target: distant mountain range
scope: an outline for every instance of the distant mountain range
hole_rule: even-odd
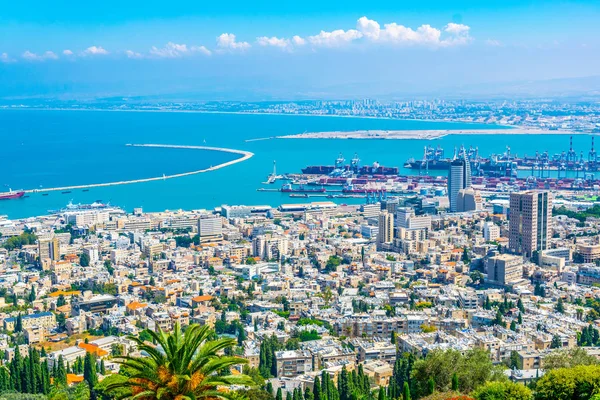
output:
[[[95,92],[92,88],[68,90],[64,92],[50,92],[44,95],[25,94],[18,96],[0,97],[0,105],[63,102],[121,102],[140,103],[214,101],[245,101],[249,102],[270,101],[321,100],[346,100],[370,98],[384,100],[405,100],[443,98],[451,100],[524,100],[529,99],[538,100],[587,101],[600,101],[600,76],[536,80],[453,85],[439,87],[427,82],[392,82],[388,81],[358,82],[326,86],[321,84],[306,85],[293,81],[265,83],[258,79],[253,82],[245,82],[228,80],[223,82],[189,82],[185,85],[174,85],[167,91],[128,90],[123,88],[113,88],[111,92],[101,91]]]

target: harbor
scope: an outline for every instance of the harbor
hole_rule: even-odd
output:
[[[598,190],[599,182],[594,174],[599,171],[600,163],[594,145],[594,137],[591,138],[591,146],[586,160],[581,150],[579,156],[574,149],[571,136],[569,149],[551,156],[546,152],[535,152],[534,156],[519,157],[511,152],[509,147],[500,155],[494,154],[485,158],[480,156],[477,148],[455,147],[453,157],[446,158],[442,147],[425,146],[423,158],[420,162],[412,158],[405,162],[404,168],[419,174],[401,175],[398,167],[380,165],[377,161],[369,165],[362,165],[356,153],[348,164],[343,155],[339,154],[332,165],[311,165],[301,169],[301,173],[292,173],[277,175],[275,169],[268,178],[266,184],[274,184],[280,180],[288,181],[279,188],[259,188],[258,191],[280,192],[293,198],[325,197],[330,199],[353,198],[363,198],[368,203],[383,200],[389,195],[444,195],[446,191],[448,170],[452,161],[462,156],[471,163],[472,181],[475,188],[490,193],[497,193],[533,189],[580,191]]]
[[[106,187],[111,186],[126,185],[172,179],[214,171],[229,166],[245,161],[254,156],[252,152],[227,148],[202,146],[177,145],[159,144],[128,144],[125,146],[134,147],[169,148],[172,149],[183,149],[202,150],[217,151],[242,155],[237,159],[203,169],[175,174],[165,175],[154,177],[102,183],[75,185],[59,187],[22,190],[22,194],[29,193],[36,193],[61,192],[67,194],[74,190],[83,189],[84,191],[91,188]]]

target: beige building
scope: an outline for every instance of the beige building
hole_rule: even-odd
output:
[[[511,193],[510,197],[509,224],[509,247],[511,251],[530,257],[536,252],[546,250],[548,246],[548,240],[551,235],[552,221],[552,195],[547,191],[526,191],[528,192]]]
[[[487,282],[498,285],[506,285],[516,281],[523,277],[523,262],[521,257],[507,254],[501,254],[487,259],[485,264],[487,273]]]
[[[378,224],[377,247],[380,249],[384,243],[392,243],[394,239],[394,215],[385,211],[384,211],[379,215]]]
[[[578,253],[582,256],[584,263],[589,263],[593,262],[598,259],[600,259],[600,244],[578,244],[577,249]]]
[[[303,375],[312,371],[312,357],[309,351],[303,350],[292,350],[288,351],[281,351],[275,352],[277,373],[277,377],[294,377],[299,375]]]
[[[460,212],[477,211],[483,209],[483,203],[482,198],[479,191],[477,191],[471,188],[468,188],[459,190],[457,196],[456,201],[457,211]]]
[[[34,327],[47,328],[47,329],[52,328],[56,326],[56,319],[53,313],[49,312],[42,312],[36,314],[22,315],[21,318],[23,330],[26,330]],[[12,317],[4,320],[4,329],[11,332],[14,331],[15,327],[18,317]]]

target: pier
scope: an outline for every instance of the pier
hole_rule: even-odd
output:
[[[49,188],[32,189],[23,191],[26,193],[37,193],[57,191],[66,191],[78,189],[84,189],[141,183],[178,178],[208,172],[213,171],[245,161],[254,156],[254,153],[247,151],[225,148],[201,146],[181,145],[155,144],[128,144],[125,146],[134,147],[146,147],[161,148],[184,149],[202,150],[217,151],[241,155],[241,157],[234,160],[199,170],[175,174],[156,177],[136,179],[103,183],[77,185]]]

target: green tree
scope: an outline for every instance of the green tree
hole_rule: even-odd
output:
[[[488,382],[476,389],[472,395],[478,400],[503,400],[507,399],[514,400],[530,400],[532,397],[532,393],[530,389],[523,385],[508,381],[503,382]]]
[[[463,354],[455,350],[434,350],[428,353],[426,357],[416,361],[412,369],[411,377],[415,392],[413,394],[415,397],[430,394],[430,378],[434,378],[435,390],[442,392],[451,390],[452,376],[456,374],[461,392],[466,393],[470,392],[487,381],[494,380],[505,379],[503,373],[496,367],[492,363],[488,352],[482,349],[477,348],[468,351]]]
[[[403,389],[403,400],[411,400],[411,395],[410,388],[408,382],[404,382]],[[435,388],[435,383],[433,385]],[[430,384],[430,388],[431,390],[431,386]]]
[[[84,379],[88,384],[89,388],[94,388],[98,382],[97,372],[96,365],[96,359],[94,355],[87,351],[84,360],[84,368],[83,373]]]
[[[458,375],[455,372],[452,376],[451,389],[453,391],[458,391],[459,389]]]
[[[88,267],[90,263],[90,258],[88,254],[84,252],[80,256],[80,262],[79,262],[82,267]]]
[[[19,313],[16,320],[14,327],[14,331],[18,333],[18,332],[22,332],[23,328],[22,319],[22,315]]]
[[[35,288],[33,285],[32,287],[28,297],[29,302],[32,303],[36,300],[37,296],[36,295]]]
[[[219,391],[219,387],[229,387],[233,385],[253,385],[252,379],[244,374],[236,375],[228,374],[232,366],[248,363],[245,359],[229,356],[221,356],[219,353],[236,345],[236,340],[227,338],[211,340],[216,334],[207,326],[191,325],[183,332],[177,322],[172,333],[166,333],[159,329],[155,332],[150,332],[157,347],[147,344],[135,336],[127,337],[136,343],[139,351],[147,354],[147,357],[119,356],[118,361],[131,372],[128,380],[124,382],[116,382],[108,386],[108,390],[131,388],[132,394],[131,399],[154,398],[169,400],[185,398],[201,400],[225,400],[233,398],[235,392]]]
[[[427,394],[433,394],[435,391],[435,381],[433,377],[429,377],[428,381],[427,382]]]
[[[572,368],[562,368],[549,371],[542,376],[536,384],[534,400],[570,400],[574,399],[581,400],[589,400],[600,388],[600,366],[594,365],[592,366],[580,366]]]
[[[561,348],[562,349],[555,350],[546,355],[543,360],[543,367],[545,371],[562,368],[572,368],[577,366],[594,365],[599,363],[597,358],[587,353],[584,349],[580,348],[567,349]]]
[[[561,337],[557,334],[553,336],[552,339],[550,347],[552,349],[557,349],[562,347],[562,341]]]
[[[564,313],[565,311],[564,305],[562,297],[559,297],[557,303],[555,307],[555,311],[560,313]]]

